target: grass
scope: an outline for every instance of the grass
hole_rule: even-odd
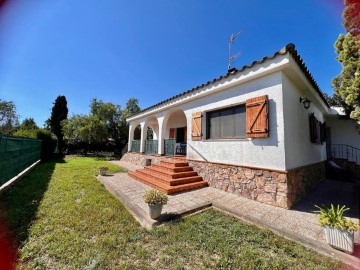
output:
[[[13,235],[17,239],[19,259],[17,268],[22,269],[346,269],[345,266],[293,242],[280,237],[267,230],[263,230],[245,223],[214,210],[208,210],[199,214],[165,224],[150,231],[141,228],[120,202],[113,197],[95,177],[99,165],[107,165],[111,173],[123,171],[118,167],[95,158],[68,158],[63,161],[55,161],[42,164],[14,187],[6,192],[0,202],[3,210],[1,216],[6,220]]]

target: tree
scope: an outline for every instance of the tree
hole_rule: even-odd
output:
[[[15,131],[17,128],[19,124],[18,116],[16,113],[16,108],[15,104],[11,101],[7,101],[0,99],[0,133],[8,135],[12,135]]]
[[[106,141],[107,137],[108,137],[107,128],[104,122],[98,116],[94,115],[75,115],[70,118],[61,122],[63,129],[64,133],[64,137],[68,142],[73,144],[86,143],[88,146],[92,144],[99,144]]]
[[[19,127],[20,130],[28,130],[39,129],[39,128],[33,118],[25,118],[22,122]]]
[[[338,38],[335,44],[335,48],[338,55],[337,59],[341,64],[343,68],[342,72],[331,81],[334,89],[334,96],[338,97],[344,105],[345,111],[349,117],[355,120],[360,124],[360,40],[359,36],[360,34],[359,13],[354,12],[354,10],[360,11],[358,1],[350,0],[345,0],[345,4],[346,6],[343,14],[344,20],[344,26],[349,33],[345,35],[341,34]]]
[[[140,112],[141,110],[140,106],[138,104],[138,99],[132,98],[130,98],[126,104],[126,106],[122,114],[121,129],[121,135],[123,144],[126,144],[128,141],[129,128],[126,119],[131,116]],[[134,131],[134,137],[140,137],[141,130],[138,126]]]
[[[121,119],[122,111],[120,105],[116,105],[110,102],[105,103],[101,100],[93,99],[90,105],[91,111],[91,115],[97,116],[101,120],[105,123],[110,138],[114,140],[117,148],[121,145]]]
[[[344,21],[344,26],[347,31],[348,32],[352,35],[357,37],[360,33],[360,4],[359,0],[345,0],[345,8],[343,13]]]
[[[65,96],[58,96],[53,104],[55,104],[54,105],[52,109],[51,116],[48,122],[49,122],[51,131],[52,132],[57,136],[58,142],[58,148],[61,153],[64,147],[63,132],[62,130],[61,121],[67,119],[68,114],[67,101]]]

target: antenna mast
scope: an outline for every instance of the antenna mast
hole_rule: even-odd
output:
[[[234,43],[235,39],[239,36],[242,31],[237,32],[239,33],[233,34],[231,35],[229,41],[229,47],[228,64],[228,72],[231,68],[231,64],[236,60],[236,58],[240,56],[241,52],[238,52],[233,55],[231,53],[232,44]]]

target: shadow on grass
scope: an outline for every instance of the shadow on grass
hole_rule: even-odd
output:
[[[28,238],[29,229],[36,216],[39,205],[47,189],[50,180],[57,163],[65,163],[64,159],[58,159],[56,160],[51,160],[40,164],[22,179],[18,181],[15,185],[3,193],[0,199],[0,218],[4,221],[5,225],[10,231],[10,233],[15,240],[16,247],[21,246]]]

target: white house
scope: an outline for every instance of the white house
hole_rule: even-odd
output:
[[[129,126],[129,152],[122,159],[143,165],[145,157],[151,156],[154,162],[175,154],[185,154],[189,165],[211,186],[262,202],[286,208],[290,207],[306,193],[325,177],[325,163],[327,159],[326,130],[331,134],[331,144],[348,144],[355,148],[360,148],[360,138],[352,122],[340,121],[337,117],[337,111],[329,107],[318,86],[292,43],[274,54],[239,69],[230,70],[227,74],[156,104],[127,119]],[[141,138],[134,141],[134,129],[140,125],[141,129]],[[146,140],[148,126],[152,128],[154,135],[153,140]],[[310,101],[310,107],[305,109],[306,101]]]

